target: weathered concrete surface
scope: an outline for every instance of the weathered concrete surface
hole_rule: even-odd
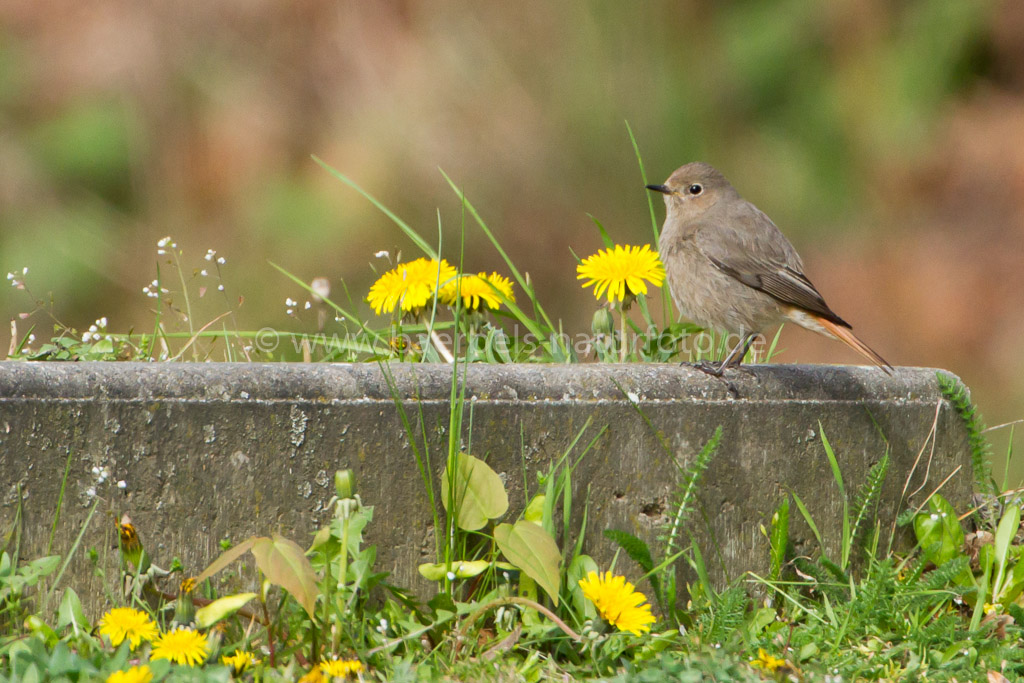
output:
[[[367,539],[378,546],[378,569],[390,571],[394,583],[429,592],[415,570],[418,563],[431,560],[434,546],[426,493],[388,387],[378,365],[55,363],[0,362],[0,532],[10,528],[22,503],[22,558],[44,554],[69,453],[70,471],[54,547],[58,553],[70,548],[86,517],[94,488],[103,501],[85,536],[82,549],[96,548],[109,583],[116,574],[112,517],[128,512],[156,563],[166,567],[176,555],[193,574],[219,553],[218,541],[279,531],[306,546],[314,527],[327,519],[334,470],[353,468],[364,502],[377,508]],[[465,442],[471,437],[471,450],[505,476],[510,493],[509,521],[523,510],[523,474],[535,490],[535,472],[547,469],[591,419],[575,453],[606,428],[574,473],[574,501],[590,501],[586,548],[602,562],[614,552],[601,531],[621,528],[655,543],[683,466],[689,463],[719,425],[723,427],[722,443],[700,489],[700,508],[689,521],[714,578],[737,577],[746,569],[763,570],[768,560],[767,544],[759,532],[787,490],[796,492],[809,507],[826,542],[839,544],[841,500],[820,440],[819,421],[838,455],[847,489],[854,492],[890,444],[892,462],[882,497],[881,519],[891,520],[910,470],[935,424],[935,448],[928,447],[907,491],[921,490],[910,502],[919,501],[958,466],[963,467],[942,490],[957,506],[967,504],[972,479],[966,434],[960,420],[941,398],[933,369],[901,368],[891,378],[871,368],[820,366],[760,366],[729,376],[742,398],[733,398],[720,381],[684,365],[483,366],[468,367]],[[390,367],[411,419],[423,417],[433,470],[439,473],[446,450],[451,366],[395,364]],[[82,551],[63,583],[88,596],[99,596],[102,585]],[[794,511],[794,535],[799,553],[814,553],[814,541]],[[108,469],[110,477],[99,486],[93,467]]]

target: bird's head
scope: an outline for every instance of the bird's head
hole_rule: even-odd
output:
[[[694,162],[678,168],[663,185],[649,184],[646,188],[663,194],[669,216],[686,219],[696,217],[708,210],[724,196],[736,196],[736,191],[720,172],[709,165],[701,162]]]

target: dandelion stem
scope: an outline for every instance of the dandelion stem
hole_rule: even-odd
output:
[[[437,334],[436,330],[432,329],[430,331],[430,338],[440,354],[445,360],[447,363],[452,364],[454,361],[454,357],[447,347]]]
[[[624,363],[626,360],[626,316],[625,307],[621,301],[618,306],[620,315],[620,363]]]

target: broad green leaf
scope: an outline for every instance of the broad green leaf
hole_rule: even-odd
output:
[[[270,582],[280,586],[290,593],[312,618],[318,593],[315,574],[301,547],[295,543],[275,533],[272,538],[258,538],[253,545],[252,550],[258,566]]]
[[[954,557],[961,551],[964,541],[964,534],[954,509],[941,495],[935,494],[929,501],[928,508],[915,516],[914,527],[916,537],[927,559],[938,567]]]
[[[538,494],[531,499],[524,512],[524,520],[538,524],[542,524],[546,497],[544,494]]]
[[[479,575],[489,567],[491,563],[485,560],[479,560],[475,561],[453,561],[451,564],[451,570],[457,578],[469,578]],[[437,581],[443,580],[447,573],[447,565],[443,563],[426,563],[418,566],[418,570],[421,575],[428,580]]]
[[[258,595],[254,593],[241,593],[220,598],[197,610],[195,616],[196,622],[200,628],[207,628],[232,615]]]
[[[418,571],[422,577],[430,581],[440,581],[445,577],[446,571],[446,565],[442,563],[425,563],[418,566]]]
[[[1020,525],[1020,509],[1016,504],[1007,506],[997,528],[994,541],[995,545],[995,558],[999,568],[999,578],[996,583],[997,588],[1000,584],[1002,576],[1006,568],[1012,542]]]
[[[202,573],[195,577],[196,584],[198,585],[226,567],[251,548],[260,539],[254,536],[227,550],[211,563]]]
[[[453,479],[456,522],[461,529],[471,531],[483,528],[488,520],[497,518],[504,514],[508,507],[508,497],[501,479],[497,473],[483,461],[469,454],[459,453],[454,456],[455,464],[454,473],[449,473],[446,467],[441,480],[441,500],[447,512],[452,513],[447,507],[452,498],[449,489],[449,480]]]
[[[90,630],[90,625],[82,607],[80,600],[75,591],[68,587],[64,592],[58,610],[57,630],[62,629],[69,625],[72,625],[76,634],[81,630],[87,631]]]
[[[1004,595],[1008,587],[1003,584],[1009,582],[1010,578],[1007,574],[1011,544],[1020,525],[1020,507],[1012,504],[1007,506],[997,528],[994,541],[995,560],[997,567],[996,577],[992,587],[993,602],[1004,602]]]
[[[537,582],[548,593],[557,607],[560,581],[559,572],[560,552],[553,538],[541,527],[534,523],[521,520],[514,525],[500,524],[494,529],[494,538],[499,548],[508,560]]]

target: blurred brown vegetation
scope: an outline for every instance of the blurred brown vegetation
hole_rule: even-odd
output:
[[[811,279],[861,336],[895,364],[943,366],[965,378],[991,424],[1024,416],[1024,163],[1024,2],[974,0],[690,1],[474,3],[466,0],[290,3],[247,0],[160,3],[9,0],[0,5],[0,271],[30,268],[29,283],[37,297],[52,292],[58,318],[81,328],[105,314],[114,330],[152,329],[153,315],[141,289],[156,276],[156,240],[171,234],[186,251],[186,265],[200,269],[208,247],[228,258],[223,278],[232,301],[242,294],[241,327],[298,326],[284,316],[284,299],[305,294],[266,264],[269,257],[306,279],[322,274],[360,300],[374,277],[374,251],[413,248],[375,208],[310,161],[314,153],[366,188],[433,241],[439,214],[445,227],[443,253],[457,262],[461,208],[437,168],[461,185],[520,267],[528,272],[567,331],[587,331],[595,301],[576,285],[572,251],[583,256],[601,246],[590,213],[621,243],[651,241],[647,201],[624,122],[630,121],[653,182],[692,159],[711,161],[784,229],[804,255]],[[857,362],[842,346],[795,329],[784,334],[785,362]],[[467,270],[503,270],[501,260],[472,225],[466,232]],[[0,311],[10,318],[32,306],[21,291],[0,290]]]

